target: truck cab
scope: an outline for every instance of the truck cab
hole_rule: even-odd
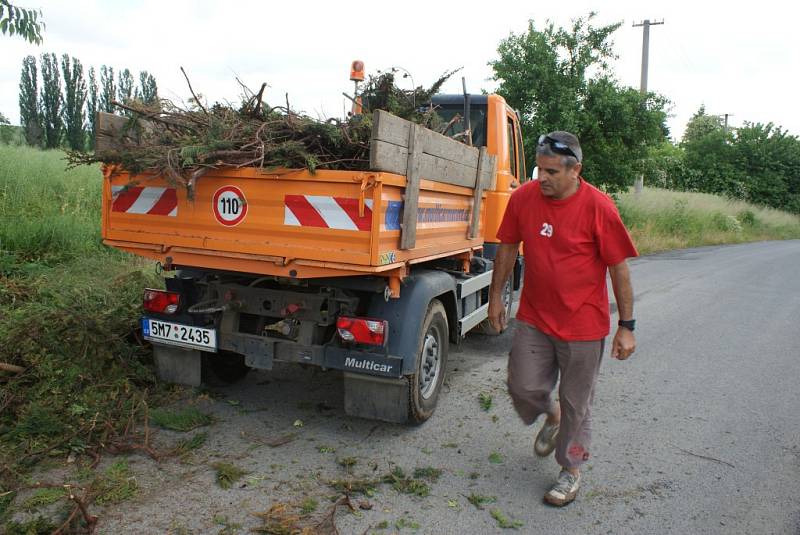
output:
[[[477,147],[485,146],[490,154],[495,156],[497,160],[495,189],[487,192],[486,204],[485,245],[497,244],[496,235],[512,191],[527,180],[525,166],[525,160],[519,113],[508,105],[503,97],[495,94],[467,95],[443,94],[433,96],[431,103],[445,122],[451,122],[458,114],[462,117],[469,116],[469,121],[459,120],[444,134],[455,137],[462,136],[468,127],[471,131],[472,144]]]

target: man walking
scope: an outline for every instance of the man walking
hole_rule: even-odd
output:
[[[610,275],[619,315],[618,328],[612,342],[611,356],[621,360],[627,359],[635,350],[632,288],[626,259],[638,254],[612,200],[581,178],[582,152],[577,137],[567,132],[557,131],[540,137],[536,152],[539,179],[522,185],[512,194],[497,236],[501,242],[496,255],[489,301],[489,320],[498,331],[507,322],[500,292],[511,273],[521,241],[524,248],[525,264],[524,283],[508,367],[508,387],[515,409],[525,424],[530,425],[543,413],[547,417],[534,443],[535,454],[547,457],[554,449],[556,460],[562,468],[556,483],[543,497],[546,502],[560,507],[575,500],[580,484],[580,466],[589,458],[591,435],[591,406],[606,337],[611,329],[606,274]],[[560,375],[560,383],[557,402],[551,395]]]

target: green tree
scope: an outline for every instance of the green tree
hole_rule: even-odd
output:
[[[61,112],[63,101],[61,85],[61,81],[57,59],[54,53],[42,54],[41,59],[42,83],[41,110],[44,128],[45,147],[49,149],[58,148],[61,142],[63,127],[63,122]]]
[[[497,60],[490,62],[495,80],[499,82],[498,93],[520,112],[528,167],[535,165],[535,146],[540,134],[555,130],[569,130],[580,137],[585,159],[583,175],[592,182],[603,185],[610,190],[618,190],[630,185],[643,167],[643,159],[649,146],[661,143],[668,133],[665,125],[667,100],[654,94],[642,95],[636,90],[622,87],[614,79],[608,63],[614,57],[611,36],[620,27],[621,23],[597,27],[591,25],[596,13],[590,13],[587,17],[575,19],[567,30],[548,21],[540,31],[531,19],[525,33],[511,35],[499,43]]]
[[[73,57],[71,61],[69,55],[63,54],[61,63],[64,82],[64,99],[63,118],[66,129],[67,143],[72,150],[84,150],[86,133],[85,128],[85,106],[87,95],[86,83],[83,76],[83,67],[80,61]]]
[[[155,78],[147,71],[141,71],[139,75],[139,86],[137,89],[137,97],[146,104],[151,104],[158,101],[158,91]]]
[[[134,79],[129,69],[126,68],[119,73],[117,90],[118,92],[118,101],[124,104],[131,100],[134,96]],[[123,110],[124,115],[130,115],[130,112]]]
[[[10,122],[6,116],[1,112],[0,113],[0,124],[4,125],[8,125],[11,123]]]
[[[41,32],[45,27],[45,23],[41,20],[42,14],[40,10],[19,7],[13,5],[7,0],[0,0],[0,33],[12,36],[17,35],[31,43],[37,44],[41,44],[42,40]]]
[[[706,114],[705,106],[703,104],[688,122],[682,138],[682,143],[689,143],[696,141],[709,134],[725,130],[724,129],[723,121],[719,116]]]
[[[114,77],[114,68],[103,65],[100,69],[100,94],[98,111],[113,113],[114,109],[113,103],[116,98],[116,89]]]
[[[800,213],[800,140],[774,124],[746,123],[743,127],[737,129],[733,147],[735,164],[744,174],[743,182],[747,200],[777,208]]]
[[[92,149],[94,149],[96,130],[96,114],[99,108],[99,99],[96,75],[94,67],[90,67],[88,74],[88,88],[87,111],[89,127],[88,132],[88,146]]]
[[[733,145],[734,139],[733,131],[726,132],[718,116],[708,116],[702,106],[688,123],[680,145],[684,151],[686,168],[690,171],[680,182],[681,189],[726,195],[735,198],[746,198],[745,177],[741,167],[736,164],[736,153]]]
[[[40,147],[43,143],[43,134],[42,119],[40,115],[38,85],[38,74],[36,60],[34,56],[28,55],[23,61],[19,90],[20,123],[23,128],[25,140],[28,145]]]

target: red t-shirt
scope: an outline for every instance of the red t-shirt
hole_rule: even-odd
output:
[[[600,339],[608,335],[610,328],[610,314],[606,278],[607,268],[638,254],[611,198],[582,179],[578,191],[566,199],[556,200],[542,195],[538,180],[529,182],[519,188],[512,194],[496,237],[503,243],[523,243],[525,260],[524,283],[517,318],[530,324],[545,333],[563,340],[575,341]]]

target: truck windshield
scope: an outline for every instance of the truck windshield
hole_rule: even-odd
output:
[[[486,121],[487,109],[485,105],[480,105],[472,104],[470,108],[470,120],[472,131],[472,138],[473,146],[479,147],[486,145]],[[438,105],[436,111],[442,118],[445,124],[451,121],[457,114],[463,116],[464,110],[464,106]],[[451,137],[464,131],[467,122],[462,119],[451,126],[445,134]]]

